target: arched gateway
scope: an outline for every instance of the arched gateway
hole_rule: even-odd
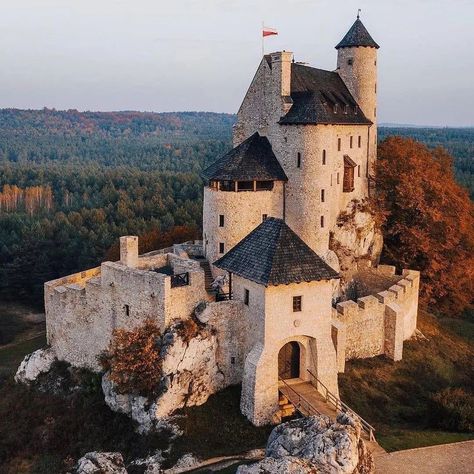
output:
[[[279,378],[284,380],[289,379],[300,378],[300,347],[298,343],[294,341],[291,341],[284,345],[280,350],[278,356],[278,374]]]

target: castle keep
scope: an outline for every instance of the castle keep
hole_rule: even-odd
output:
[[[177,321],[193,318],[213,333],[212,357],[195,352],[194,360],[212,361],[217,366],[207,392],[197,403],[202,403],[208,395],[231,384],[242,383],[241,410],[257,426],[280,420],[279,397],[282,385],[305,381],[316,390],[326,389],[338,397],[337,375],[349,359],[371,357],[384,354],[394,360],[402,359],[403,343],[415,332],[418,306],[419,272],[408,270],[397,276],[394,267],[377,265],[382,241],[366,201],[375,190],[374,173],[377,143],[377,45],[358,17],[337,47],[337,70],[329,72],[296,62],[289,51],[274,52],[263,57],[238,112],[231,151],[204,170],[203,241],[182,243],[139,256],[137,238],[129,235],[120,239],[120,262],[104,262],[100,267],[44,284],[48,341],[59,359],[98,371],[97,357],[108,345],[115,328],[133,328],[152,318],[164,332]],[[189,368],[185,389],[192,392],[196,376]],[[184,369],[176,367],[175,381]]]

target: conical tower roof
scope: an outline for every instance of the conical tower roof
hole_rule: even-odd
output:
[[[336,47],[336,49],[351,47],[370,47],[378,49],[379,45],[375,42],[363,24],[359,17],[358,17],[350,29],[344,37],[339,43]]]

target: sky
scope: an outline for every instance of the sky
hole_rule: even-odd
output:
[[[359,7],[362,11],[361,19],[379,45],[378,122],[444,126],[474,126],[474,0],[136,0],[0,0],[0,107],[94,110],[188,111],[189,110],[236,113],[261,58],[261,28],[263,19],[266,26],[277,28],[279,35],[265,39],[265,52],[285,50],[294,52],[296,61],[304,61],[315,67],[332,70],[336,67],[336,45],[354,22]]]

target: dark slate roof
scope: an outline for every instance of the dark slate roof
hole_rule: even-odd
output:
[[[348,47],[368,47],[379,48],[379,46],[373,39],[359,18],[358,18],[344,37],[335,48],[338,49]]]
[[[291,96],[293,104],[288,113],[280,120],[279,124],[357,124],[368,125],[372,123],[363,113],[342,79],[338,73],[310,67],[293,62],[291,72]]]
[[[283,169],[277,159],[267,138],[259,135],[257,132],[215,162],[202,172],[203,177],[209,180],[233,180],[237,181],[266,180],[272,180],[287,181],[287,177]]]
[[[236,274],[247,279],[266,286],[334,279],[339,278],[339,274],[327,264],[294,233],[282,219],[268,218],[221,258],[213,264],[219,268]]]

